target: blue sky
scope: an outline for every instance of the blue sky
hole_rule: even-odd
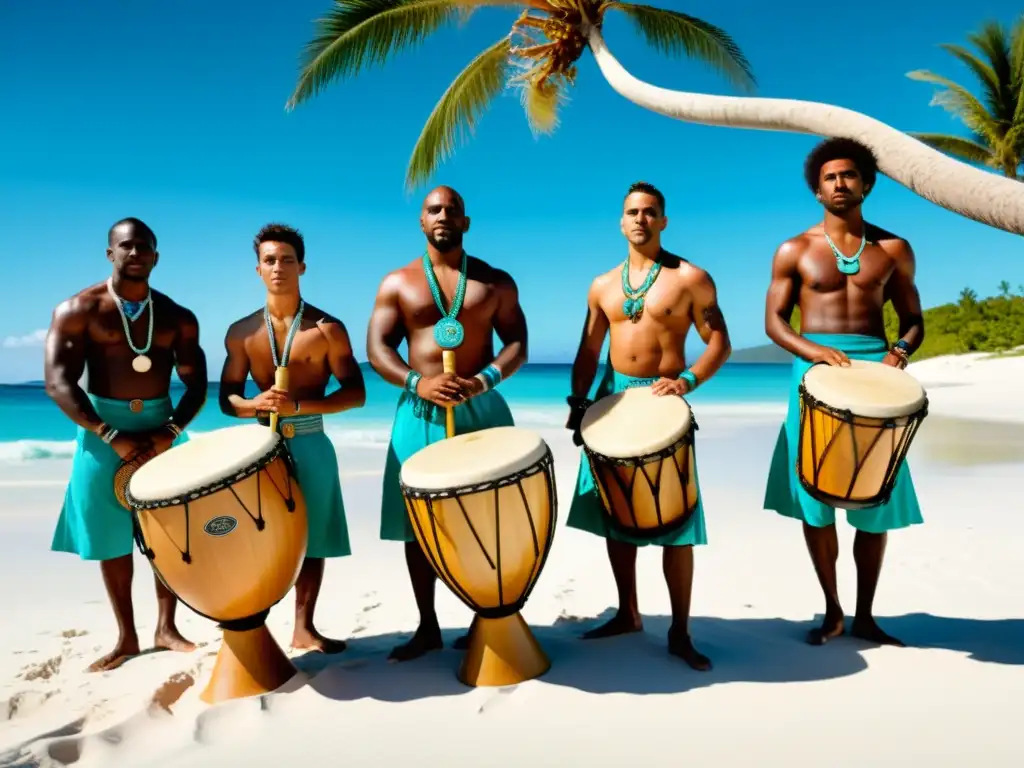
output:
[[[162,258],[152,283],[198,313],[213,377],[223,361],[223,333],[232,320],[262,305],[250,239],[268,221],[288,221],[306,235],[308,266],[302,292],[346,322],[361,360],[374,293],[383,274],[423,252],[417,216],[426,187],[408,193],[403,185],[406,162],[424,121],[447,84],[478,51],[505,33],[516,13],[495,9],[479,10],[466,26],[447,28],[419,47],[289,113],[283,109],[296,81],[299,53],[330,0],[130,2],[58,0],[50,3],[0,2],[1,104],[0,203],[6,254],[6,310],[0,318],[0,381],[18,381],[42,377],[41,337],[56,303],[110,273],[104,253],[108,226],[123,216],[139,216],[156,229]],[[554,136],[533,138],[515,92],[503,93],[479,124],[475,135],[430,181],[454,185],[465,197],[473,223],[466,248],[516,276],[530,325],[533,362],[569,361],[575,352],[590,278],[620,262],[626,250],[618,227],[623,191],[634,180],[652,181],[668,196],[666,246],[712,271],[736,348],[763,343],[763,303],[772,253],[779,242],[820,220],[821,212],[802,181],[802,161],[817,137],[684,124],[640,109],[613,93],[586,52],[579,66],[579,81]],[[726,28],[750,59],[759,80],[758,95],[824,101],[855,109],[904,130],[961,130],[943,110],[929,105],[933,88],[904,77],[912,69],[927,68],[972,84],[962,67],[937,46],[960,41],[986,19],[1012,20],[1020,2],[983,0],[922,14],[910,0],[866,0],[854,6],[803,2],[772,6],[734,0],[664,0],[662,4]],[[920,294],[926,307],[951,300],[968,284],[984,296],[996,292],[1000,280],[1024,284],[1024,245],[1020,238],[959,217],[882,178],[866,207],[867,218],[908,238],[918,254]],[[728,84],[695,62],[667,58],[646,47],[625,18],[611,14],[604,33],[613,52],[635,75],[664,87],[731,94]]]

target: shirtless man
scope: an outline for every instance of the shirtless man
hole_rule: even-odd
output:
[[[92,664],[88,671],[108,671],[140,653],[132,601],[134,527],[130,511],[117,500],[112,480],[123,460],[155,456],[188,437],[182,433],[204,404],[207,390],[207,368],[195,314],[150,287],[149,278],[159,259],[156,237],[148,226],[136,218],[126,218],[110,228],[106,253],[113,267],[110,279],[86,288],[55,307],[45,346],[46,393],[77,426],[77,443],[64,501],[50,549],[76,554],[82,559],[98,561],[120,634],[113,650]],[[154,574],[158,607],[154,648],[189,652],[197,647],[182,637],[175,625],[176,598]],[[187,388],[174,408],[169,394],[172,369]],[[86,372],[88,393],[78,383]]]
[[[390,660],[407,661],[443,646],[434,604],[435,573],[414,537],[399,484],[401,464],[420,449],[446,437],[446,407],[454,406],[456,433],[462,434],[487,428],[513,425],[513,416],[496,386],[516,372],[527,360],[527,326],[513,278],[476,257],[464,257],[463,238],[470,224],[461,195],[444,185],[428,193],[421,210],[420,224],[427,241],[425,255],[386,275],[379,288],[368,329],[367,350],[370,363],[384,379],[403,390],[398,400],[383,482],[380,538],[404,542],[406,561],[421,621],[411,641],[392,650]],[[463,273],[465,277],[465,298],[457,317],[465,335],[456,352],[456,374],[443,373],[441,348],[435,338],[434,326],[443,317],[430,288],[434,279],[444,299],[444,311],[447,315]],[[408,342],[408,365],[396,352],[403,340]],[[504,347],[495,358],[493,340],[496,332]],[[466,648],[466,635],[456,641],[455,648]]]
[[[593,401],[586,399],[597,372],[599,358],[606,334],[610,332],[609,364],[593,400],[631,387],[650,385],[656,395],[682,397],[710,379],[732,353],[727,328],[718,304],[715,284],[708,272],[662,248],[660,235],[667,225],[664,195],[652,185],[640,181],[629,188],[623,206],[621,229],[629,244],[625,263],[595,278],[587,294],[588,311],[572,373],[571,415],[566,426],[574,432],[574,441],[581,446],[579,430],[584,410]],[[683,528],[655,539],[634,538],[610,527],[585,456],[581,456],[576,489],[566,525],[604,537],[620,601],[614,618],[582,636],[588,640],[643,630],[634,580],[637,546],[663,546],[663,567],[672,605],[673,621],[668,634],[668,650],[698,671],[711,669],[711,661],[693,647],[688,627],[693,574],[693,546],[707,543],[702,501]],[[622,267],[628,265],[629,286],[644,299],[642,309],[631,318],[625,314]],[[687,369],[684,344],[691,328],[695,328],[706,345],[704,353]]]
[[[304,241],[296,229],[272,223],[259,230],[253,244],[257,259],[256,271],[266,286],[265,306],[230,325],[224,342],[227,354],[221,375],[219,405],[224,414],[269,423],[270,413],[278,413],[278,428],[294,461],[298,481],[306,501],[309,526],[307,553],[295,585],[295,623],[291,645],[296,649],[336,654],[346,649],[346,642],[325,637],[314,628],[314,613],[323,578],[325,559],[351,555],[351,549],[335,448],[323,430],[323,415],[364,406],[366,396],[362,373],[353,355],[344,323],[313,305],[305,304],[300,294],[299,278],[306,271]],[[289,379],[287,392],[275,387],[275,371],[278,364],[287,365]],[[245,381],[250,374],[260,391],[253,399],[245,398]],[[328,396],[325,392],[332,375],[340,382],[340,388]]]
[[[909,242],[862,219],[862,204],[876,182],[877,163],[870,149],[849,139],[829,139],[813,149],[804,165],[806,182],[824,208],[824,220],[781,244],[773,257],[771,279],[766,301],[765,331],[777,345],[795,355],[787,419],[781,428],[768,479],[764,507],[802,521],[805,540],[827,604],[822,625],[808,632],[808,643],[820,645],[844,632],[844,613],[839,600],[836,573],[838,549],[834,509],[809,497],[795,476],[799,410],[797,387],[811,364],[848,365],[850,358],[877,361],[902,368],[924,339],[923,317],[915,281],[915,258]],[[889,530],[923,522],[909,469],[905,461],[889,503],[865,510],[847,511],[847,521],[857,530],[853,550],[858,575],[856,613],[850,632],[855,636],[882,644],[903,645],[880,629],[871,612]],[[884,329],[883,305],[890,300],[899,318],[899,340],[889,347]],[[795,306],[800,308],[800,332],[793,330],[790,321]]]

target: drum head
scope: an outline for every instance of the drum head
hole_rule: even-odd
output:
[[[852,360],[849,367],[818,364],[811,367],[804,375],[803,384],[809,396],[832,408],[851,411],[855,415],[870,418],[895,418],[912,415],[923,407],[927,400],[925,391],[920,383],[910,374],[895,367],[872,361]]]
[[[406,487],[428,491],[440,491],[499,480],[531,467],[543,458],[548,450],[547,444],[536,432],[518,427],[497,427],[460,435],[439,441],[424,448],[414,454],[401,466],[401,481]]]
[[[674,444],[688,432],[692,422],[691,409],[681,396],[655,395],[649,386],[631,388],[602,398],[588,408],[581,422],[581,437],[588,448],[596,453],[612,458],[637,458],[655,453]]]
[[[188,441],[175,446],[144,464],[131,478],[128,489],[129,495],[141,504],[174,498],[231,477],[270,453],[281,439],[279,434],[259,423],[223,428],[191,437]]]

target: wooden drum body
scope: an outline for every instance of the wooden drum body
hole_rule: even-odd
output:
[[[138,546],[168,589],[187,607],[218,624],[225,635],[210,682],[201,697],[208,702],[263,693],[276,689],[294,675],[296,670],[266,630],[265,621],[271,607],[281,600],[294,585],[306,555],[308,529],[305,503],[281,436],[258,423],[220,429],[193,438],[144,463],[131,477],[125,496],[133,511]]]
[[[476,614],[464,660],[458,674],[460,681],[473,686],[509,685],[536,677],[549,670],[550,663],[519,613],[534,588],[550,550],[558,517],[552,454],[548,446],[535,432],[515,427],[498,427],[457,436],[429,445],[405,461],[401,473],[401,486],[415,536],[440,580]]]
[[[584,448],[599,495],[612,527],[621,533],[641,539],[653,539],[676,531],[689,522],[698,504],[699,491],[695,469],[695,432],[697,426],[689,406],[682,397],[655,395],[648,385],[629,389],[602,398],[588,408],[582,420],[580,430]]]
[[[808,369],[799,388],[800,408],[800,429],[796,471],[802,486],[812,498],[834,507],[850,510],[870,508],[887,502],[892,494],[898,472],[903,464],[912,441],[927,412],[927,398],[923,387],[908,373],[892,366],[870,361],[851,360],[850,367],[817,364]]]

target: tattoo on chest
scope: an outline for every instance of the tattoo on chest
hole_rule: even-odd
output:
[[[702,315],[704,323],[707,327],[713,331],[723,331],[725,326],[723,314],[717,304],[711,304],[704,308]]]

